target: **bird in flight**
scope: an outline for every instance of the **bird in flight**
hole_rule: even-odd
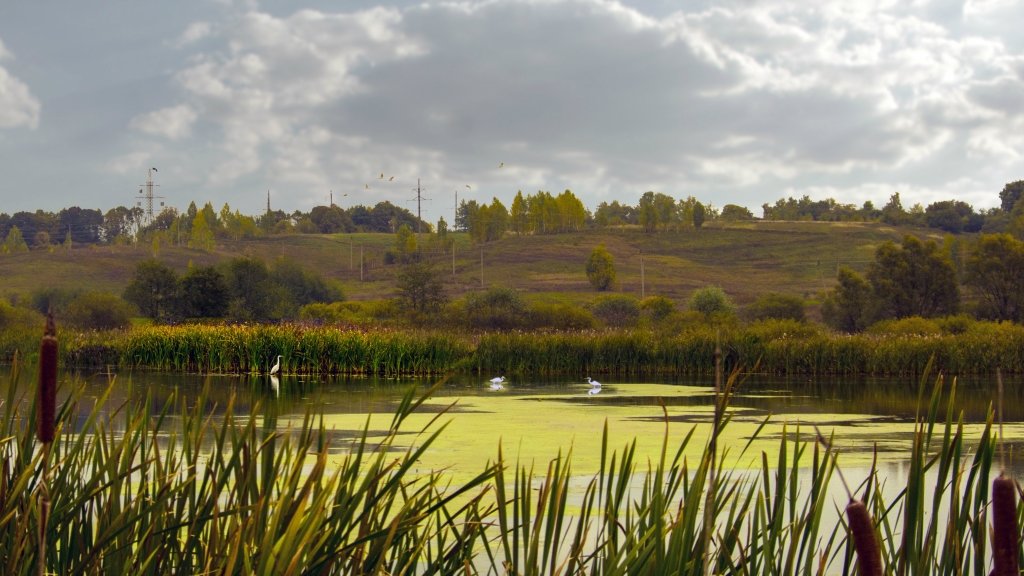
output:
[[[394,176],[390,176],[392,177],[389,177],[388,181],[393,181],[395,177]]]

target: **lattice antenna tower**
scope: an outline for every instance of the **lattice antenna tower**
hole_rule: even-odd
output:
[[[153,173],[158,171],[156,167],[152,167],[148,170],[146,183],[142,185],[139,191],[139,198],[137,201],[137,206],[142,207],[145,202],[144,214],[147,225],[152,223],[155,218],[153,210],[154,200],[160,200],[159,205],[164,206],[163,197],[154,195],[154,188],[160,186],[153,183]]]

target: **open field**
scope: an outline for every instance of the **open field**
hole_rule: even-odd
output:
[[[453,298],[481,287],[504,286],[516,288],[535,300],[574,302],[588,301],[595,293],[584,275],[584,261],[595,246],[603,243],[615,259],[617,277],[614,292],[665,296],[683,303],[693,290],[707,285],[720,285],[740,306],[767,292],[782,292],[808,297],[832,286],[838,266],[845,265],[861,271],[872,258],[876,246],[887,240],[898,241],[904,233],[925,234],[923,229],[899,229],[875,223],[758,222],[708,224],[701,230],[649,233],[630,227],[556,235],[518,237],[511,235],[483,246],[473,245],[465,234],[455,234],[454,274],[449,275],[448,290]],[[393,234],[339,234],[335,235],[291,235],[239,241],[220,240],[212,252],[171,245],[160,245],[158,257],[179,272],[192,265],[207,265],[238,256],[253,256],[269,261],[281,258],[295,261],[341,283],[348,299],[365,300],[393,296],[395,266],[384,265],[384,253],[395,244]],[[119,294],[130,280],[137,263],[155,255],[152,245],[128,246],[80,246],[69,253],[63,249],[0,256],[1,293],[5,295],[26,294],[42,286],[104,290]],[[447,274],[453,270],[451,251],[428,256]],[[360,252],[365,263],[360,279]],[[643,262],[643,291],[641,285],[641,253]],[[421,245],[430,246],[424,234]]]

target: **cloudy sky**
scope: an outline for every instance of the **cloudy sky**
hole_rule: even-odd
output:
[[[995,206],[1004,183],[1024,178],[1024,7],[1015,0],[816,0],[550,0],[372,1],[198,0],[190,2],[101,1],[6,2],[0,5],[0,212],[81,206],[100,209],[133,204],[150,166],[167,204],[183,208],[192,200],[259,213],[269,190],[274,208],[308,210],[333,198],[343,206],[388,200],[414,210],[416,178],[422,180],[424,218],[451,217],[455,197],[509,202],[516,192],[573,190],[589,208],[613,199],[633,203],[646,190],[752,208],[788,195],[882,204],[897,190],[906,205],[956,198],[980,208]]]

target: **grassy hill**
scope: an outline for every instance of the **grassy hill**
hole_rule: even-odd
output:
[[[875,223],[759,222],[713,223],[698,231],[645,233],[636,228],[619,228],[550,236],[507,237],[484,246],[473,245],[465,235],[456,234],[454,265],[451,253],[433,253],[429,256],[447,277],[453,298],[482,286],[502,286],[512,287],[537,300],[583,302],[596,295],[583,273],[585,260],[595,246],[603,243],[613,256],[618,277],[613,292],[662,296],[684,303],[694,289],[712,284],[720,286],[741,306],[769,291],[809,296],[832,286],[839,265],[862,269],[872,260],[875,247],[887,240],[898,241],[904,233],[925,234],[923,229],[904,230]],[[255,256],[270,262],[279,258],[290,259],[341,283],[349,299],[362,300],[386,298],[395,294],[393,278],[397,267],[385,265],[383,255],[394,243],[394,235],[385,234],[293,235],[242,241],[220,241],[211,253],[178,246],[161,245],[157,257],[181,272],[190,265],[208,265],[236,256]],[[85,246],[0,256],[0,295],[24,295],[43,287],[85,288],[120,293],[130,280],[137,263],[154,255],[154,247],[148,244],[133,246]],[[365,264],[360,278],[360,252]],[[643,265],[643,288],[641,284],[641,253]]]

